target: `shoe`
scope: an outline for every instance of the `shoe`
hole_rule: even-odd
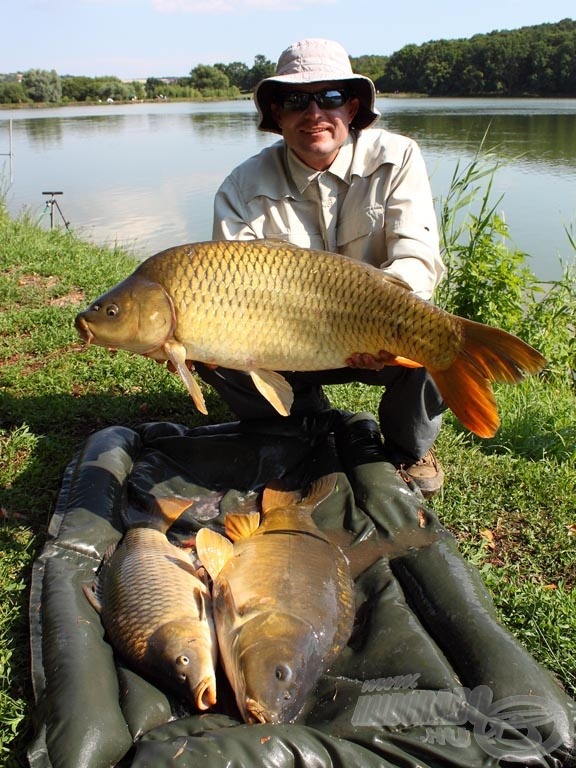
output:
[[[445,478],[443,469],[431,449],[420,460],[411,465],[401,465],[398,471],[405,481],[416,485],[425,498],[429,498],[437,493],[441,489]]]

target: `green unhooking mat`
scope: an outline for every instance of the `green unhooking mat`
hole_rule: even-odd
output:
[[[382,457],[371,419],[344,420],[338,412],[329,411],[314,418],[273,419],[259,424],[232,423],[192,429],[169,423],[148,424],[135,429],[114,426],[91,435],[66,472],[46,544],[34,567],[31,601],[32,672],[36,698],[36,733],[28,752],[32,768],[129,768],[244,768],[304,766],[335,768],[458,766],[574,766],[574,725],[576,706],[555,681],[497,621],[494,608],[476,570],[463,560],[452,537]],[[213,712],[190,712],[122,664],[107,641],[99,617],[82,592],[82,585],[91,583],[103,554],[145,510],[154,508],[150,497],[185,496],[192,504],[168,533],[174,543],[188,539],[203,525],[222,532],[224,516],[243,498],[259,493],[268,482],[278,478],[298,489],[321,475],[338,471],[337,489],[313,512],[316,523],[324,529],[344,528],[360,542],[376,529],[385,542],[387,555],[371,563],[356,580],[357,617],[351,639],[331,669],[320,678],[296,723],[245,725],[239,718],[225,680],[219,678],[219,701]]]

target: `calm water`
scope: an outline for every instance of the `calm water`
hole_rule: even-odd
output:
[[[129,245],[141,257],[174,244],[211,238],[212,198],[224,176],[241,161],[277,139],[257,131],[254,105],[249,100],[241,102],[113,105],[35,110],[0,110],[0,155],[9,152],[9,119],[13,120],[12,184],[8,157],[0,156],[1,189],[7,190],[8,209],[15,215],[25,208],[51,226],[42,191],[55,190],[65,193],[57,199],[66,218],[76,233],[98,243]],[[531,255],[531,268],[542,280],[557,277],[561,272],[559,259],[571,260],[573,256],[564,227],[576,226],[576,100],[517,100],[379,99],[382,127],[414,137],[423,148],[436,200],[445,196],[457,161],[463,165],[474,157],[488,129],[488,143],[503,161],[494,185],[493,202],[504,196],[499,208],[508,223],[513,244]]]

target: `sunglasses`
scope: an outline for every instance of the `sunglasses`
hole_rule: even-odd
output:
[[[350,96],[345,90],[333,88],[313,93],[300,91],[286,92],[281,92],[277,94],[274,100],[281,108],[287,111],[303,111],[307,109],[313,99],[320,109],[328,110],[340,108],[349,100]]]

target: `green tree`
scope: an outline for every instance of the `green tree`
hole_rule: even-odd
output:
[[[275,73],[276,64],[260,54],[255,56],[253,65],[249,72],[246,85],[247,85],[247,90],[254,90],[257,85],[261,80],[271,76]]]
[[[98,81],[94,78],[82,76],[68,76],[62,78],[62,96],[63,100],[79,102],[96,100],[98,97]]]
[[[453,41],[440,40],[425,44],[421,49],[421,60],[418,68],[419,72],[415,90],[433,95],[445,95],[453,90],[453,74],[457,50]]]
[[[109,76],[96,79],[98,98],[102,100],[112,99],[115,101],[126,101],[131,99],[134,92],[130,84],[124,83],[117,77]]]
[[[62,95],[62,85],[60,76],[54,70],[48,71],[36,69],[32,69],[23,74],[23,84],[29,97],[35,102],[47,102],[56,103],[61,101]]]
[[[208,65],[199,65],[190,71],[190,78],[192,87],[202,92],[211,91],[211,92],[228,89],[230,85],[229,79],[226,74],[216,67]]]
[[[389,58],[384,77],[382,79],[383,90],[390,92],[407,92],[417,90],[416,85],[418,80],[422,57],[420,47],[414,44],[405,46],[395,53]]]
[[[565,39],[557,46],[554,52],[554,70],[556,77],[557,93],[564,95],[575,97],[576,93],[576,35],[572,35],[572,39]]]
[[[30,100],[24,87],[21,83],[13,82],[0,82],[0,103],[5,104],[12,104],[25,103]]]
[[[239,62],[233,62],[229,64],[218,63],[213,66],[218,69],[226,75],[229,81],[230,85],[237,87],[241,91],[249,91],[249,85],[250,69],[245,63]]]
[[[358,57],[350,57],[352,68],[355,73],[368,77],[376,84],[385,74],[388,57],[380,55],[363,55]]]
[[[145,88],[146,96],[151,99],[157,98],[165,92],[166,85],[163,81],[157,78],[150,77],[146,79]]]

